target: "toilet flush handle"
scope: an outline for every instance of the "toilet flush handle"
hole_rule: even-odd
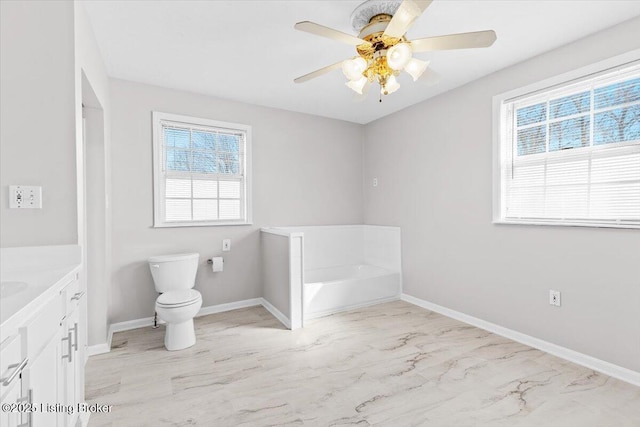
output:
[[[154,268],[160,268],[159,264],[152,264],[151,267]]]

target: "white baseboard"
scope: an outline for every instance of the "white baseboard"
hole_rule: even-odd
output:
[[[107,353],[110,351],[110,345],[109,341],[104,343],[95,345],[87,347],[87,354],[88,356],[92,356],[100,354]]]
[[[201,308],[196,317],[223,312],[244,308],[255,306],[258,306],[262,304],[262,298],[253,298],[229,303],[219,304],[211,306]]]
[[[152,326],[154,322],[154,317],[148,317],[146,318],[136,319],[128,321],[114,323],[109,326],[107,342],[87,347],[87,355],[91,356],[110,352],[113,333],[125,331],[145,327]],[[196,316],[197,317],[249,307],[263,305],[263,302],[267,302],[262,298],[255,298],[250,299],[204,307],[201,308]],[[164,322],[158,319],[159,323],[163,324]],[[270,308],[264,307],[271,312]]]
[[[154,317],[147,317],[145,318],[136,319],[128,321],[114,323],[110,325],[109,329],[111,333],[125,331],[153,325],[154,321]]]
[[[114,332],[111,324],[108,330],[107,342],[91,346],[87,346],[86,356],[85,361],[85,365],[88,357],[96,355],[110,352],[113,334]]]
[[[261,303],[266,310],[268,311],[288,329],[291,329],[291,323],[289,319],[281,312],[274,306],[264,298],[259,298],[261,299]]]
[[[477,327],[543,351],[558,357],[640,387],[640,373],[593,357],[537,338],[486,321],[430,302],[403,293],[401,297],[402,300],[415,305]]]

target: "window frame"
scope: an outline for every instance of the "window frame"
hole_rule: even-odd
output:
[[[195,227],[252,225],[252,160],[252,129],[250,125],[234,123],[162,112],[152,111],[152,122],[153,130],[152,134],[153,156],[154,217],[153,228]],[[244,188],[244,219],[236,220],[209,220],[203,221],[199,220],[181,221],[166,221],[164,215],[164,207],[165,197],[164,193],[166,174],[163,170],[164,151],[163,126],[167,122],[182,124],[189,127],[219,128],[242,132],[245,134],[244,149],[244,163],[242,168]],[[199,173],[187,172],[185,176],[197,176]]]
[[[615,222],[584,219],[567,220],[563,219],[545,219],[541,218],[531,219],[520,218],[516,219],[506,217],[505,197],[506,193],[506,180],[502,180],[502,161],[506,151],[505,145],[509,145],[512,141],[505,137],[511,125],[508,120],[502,120],[505,116],[506,103],[516,102],[520,99],[534,95],[538,93],[562,91],[564,87],[568,87],[582,80],[612,71],[622,67],[640,62],[640,49],[636,49],[626,53],[537,82],[494,96],[492,105],[493,125],[493,161],[492,165],[493,181],[492,224],[540,225],[612,228],[640,229],[640,224],[621,221]],[[528,155],[535,157],[551,158],[563,155],[563,150]],[[620,147],[637,144],[626,142],[620,142],[615,146]]]

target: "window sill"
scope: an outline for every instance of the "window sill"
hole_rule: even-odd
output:
[[[640,229],[640,224],[618,223],[609,223],[587,222],[556,221],[528,220],[509,220],[501,219],[499,220],[493,220],[492,223],[496,225],[523,225],[546,226],[584,227],[599,228],[636,229]]]
[[[250,226],[254,224],[252,222],[238,221],[231,221],[227,222],[214,222],[216,223],[208,222],[184,222],[166,223],[154,224],[151,228],[169,228],[192,227],[208,227],[231,226]]]

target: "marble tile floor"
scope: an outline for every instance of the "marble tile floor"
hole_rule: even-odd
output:
[[[331,426],[508,426],[609,427],[640,426],[640,388],[595,372],[510,340],[404,302],[398,301],[316,319],[299,331],[287,331],[261,306],[195,318],[197,341],[195,346],[179,352],[167,352],[163,346],[164,329],[143,328],[114,334],[111,353],[91,357],[86,366],[86,397],[88,402],[113,405],[112,413],[91,415],[89,426]]]

